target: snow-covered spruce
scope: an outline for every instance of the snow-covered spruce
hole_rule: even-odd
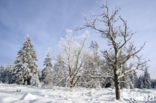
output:
[[[143,76],[140,76],[137,83],[137,87],[143,89],[141,88],[145,88],[150,89],[151,87],[151,83],[150,74],[148,72],[147,68],[146,68]]]
[[[22,48],[18,51],[17,57],[15,62],[15,66],[13,72],[13,83],[21,84],[34,85],[38,85],[39,81],[38,77],[38,73],[36,61],[37,61],[36,53],[34,49],[33,44],[32,44],[29,36],[27,36]]]
[[[14,64],[10,64],[6,66],[0,66],[0,82],[5,83],[11,83],[12,79],[12,71],[14,67]]]
[[[58,54],[56,59],[56,63],[54,64],[53,73],[53,85],[56,86],[61,86],[62,87],[67,86],[67,81],[68,73],[67,75],[68,71],[66,70],[68,70],[66,66],[65,67],[65,63],[61,54]]]
[[[41,80],[42,80],[44,84],[49,85],[52,83],[52,78],[53,80],[52,73],[52,69],[51,56],[49,52],[48,52],[45,59],[44,64],[45,67],[44,68],[42,71],[42,75]]]

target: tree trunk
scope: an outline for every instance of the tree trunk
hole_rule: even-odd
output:
[[[70,88],[73,88],[74,87],[74,83],[72,79],[70,82]]]
[[[116,99],[119,100],[120,98],[120,90],[118,77],[117,73],[117,69],[114,69],[114,77],[115,89]]]
[[[27,85],[31,85],[31,77],[27,79]]]
[[[70,88],[76,87],[75,86],[78,81],[80,77],[80,76],[76,78],[76,81],[74,76],[73,78],[72,78],[70,82]]]

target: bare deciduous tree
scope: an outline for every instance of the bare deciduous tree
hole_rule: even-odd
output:
[[[102,37],[106,40],[107,40],[109,49],[104,51],[103,54],[105,59],[109,66],[109,69],[112,69],[113,73],[113,77],[115,88],[116,99],[119,100],[120,98],[120,88],[119,84],[120,82],[119,80],[125,75],[131,73],[131,72],[136,70],[143,66],[145,62],[140,62],[140,58],[137,56],[140,51],[142,50],[143,46],[138,49],[136,49],[136,47],[130,41],[134,33],[130,32],[126,21],[118,14],[119,10],[120,9],[115,9],[114,11],[110,11],[110,9],[107,5],[107,3],[101,7],[102,9],[102,13],[98,15],[93,15],[90,19],[85,17],[86,23],[82,29],[86,28],[90,28],[96,31],[101,34]],[[125,64],[129,64],[129,70],[125,70],[124,72],[121,72]],[[132,58],[133,60],[137,60],[137,62],[133,63],[131,63]]]
[[[69,77],[67,78],[69,82],[70,87],[74,87],[78,81],[80,77],[81,73],[80,72],[83,66],[83,56],[84,48],[86,39],[87,38],[83,36],[79,37],[78,36],[76,37],[73,36],[71,32],[72,31],[68,31],[68,32],[65,38],[63,39],[62,40],[60,44],[61,44],[61,47],[63,51],[64,55],[63,54],[64,58],[63,56],[66,65],[68,69]]]

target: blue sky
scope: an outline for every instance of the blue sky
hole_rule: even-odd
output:
[[[65,36],[66,29],[74,29],[79,26],[82,26],[84,23],[83,15],[90,15],[95,13],[99,11],[98,7],[104,0],[0,0],[0,65],[10,64],[14,62],[17,55],[17,51],[19,50],[22,45],[26,35],[29,34],[37,52],[38,60],[38,64],[42,66],[43,59],[48,48],[52,48],[54,55],[58,50],[58,42],[60,38]],[[144,49],[141,53],[145,58],[149,58],[151,61],[147,64],[149,64],[150,68],[149,70],[153,78],[156,78],[155,71],[156,73],[156,63],[155,65],[156,57],[156,45],[155,47],[156,42],[155,37],[156,39],[156,12],[155,14],[156,8],[156,0],[108,0],[110,7],[115,8],[121,8],[120,14],[128,21],[129,26],[132,31],[136,32],[133,40],[135,44],[139,47],[146,41],[146,45]],[[96,38],[98,41],[99,35],[95,36],[91,31],[91,36],[94,35],[92,38]],[[98,42],[102,45],[104,44]]]

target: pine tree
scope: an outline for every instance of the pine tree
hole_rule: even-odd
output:
[[[147,89],[151,88],[151,84],[150,73],[149,75],[148,71],[146,67],[144,74],[143,80],[144,84],[144,88],[149,88]]]
[[[79,83],[78,81],[79,85],[79,86],[92,88],[97,88],[101,87],[101,79],[99,78],[94,78],[91,76],[97,76],[98,73],[99,75],[100,67],[100,60],[98,52],[98,45],[96,41],[91,41],[91,43],[88,49],[88,53],[87,51],[84,55],[83,61],[84,63],[83,69],[84,68],[82,75],[80,78]]]
[[[151,83],[150,74],[148,72],[147,67],[144,72],[144,75],[141,75],[138,80],[137,85],[137,87],[143,89],[141,88],[145,88],[150,89],[151,87]]]
[[[44,64],[45,67],[44,68],[42,71],[42,75],[41,80],[45,83],[43,84],[50,85],[52,82],[52,78],[53,80],[52,75],[52,66],[50,53],[48,52],[45,59]]]
[[[156,79],[152,79],[151,82],[151,88],[156,88]]]
[[[67,76],[67,69],[65,65],[65,63],[61,54],[58,54],[57,58],[56,59],[56,63],[54,64],[53,79],[53,84],[56,86],[62,86],[62,87],[66,86],[66,84],[67,80],[66,82]]]
[[[6,75],[3,77],[4,83],[11,83],[12,79],[12,71],[14,67],[14,64],[10,64],[6,66],[4,71],[3,74],[4,75]]]
[[[137,87],[137,88],[141,88],[140,89],[144,88],[144,84],[143,79],[145,77],[141,76],[138,78]]]
[[[37,61],[36,53],[34,49],[33,44],[32,44],[29,36],[27,36],[22,48],[19,51],[17,55],[18,55],[15,62],[15,67],[13,71],[13,79],[15,83],[20,84],[36,85],[37,85],[39,81],[38,78],[38,73],[36,61]]]
[[[136,73],[137,72],[133,72],[130,74],[130,78],[132,82],[132,88],[137,88],[138,77]]]

